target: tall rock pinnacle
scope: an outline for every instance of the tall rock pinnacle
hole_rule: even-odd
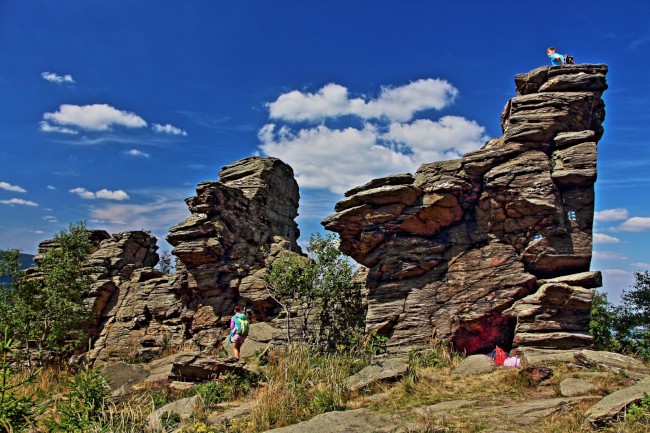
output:
[[[395,352],[436,340],[449,341],[459,350],[471,353],[486,352],[498,345],[505,347],[531,346],[549,348],[589,347],[593,340],[587,331],[593,288],[600,286],[600,273],[589,271],[592,249],[592,227],[594,211],[594,183],[596,179],[597,142],[602,137],[605,112],[602,94],[606,89],[607,65],[584,64],[561,67],[542,67],[515,77],[517,96],[509,100],[501,116],[503,135],[457,160],[422,164],[415,174],[392,175],[351,190],[322,225],[341,236],[341,250],[368,268],[368,292],[367,331],[387,335],[389,348]]]

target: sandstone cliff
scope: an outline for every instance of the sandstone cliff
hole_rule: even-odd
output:
[[[348,191],[335,208],[336,213],[322,221],[326,229],[340,233],[342,250],[368,269],[368,296],[367,331],[389,336],[389,348],[395,352],[433,340],[451,341],[457,349],[471,353],[486,352],[498,345],[506,348],[524,346],[552,348],[587,347],[593,341],[587,331],[593,288],[600,286],[600,273],[589,271],[592,249],[592,231],[597,149],[605,113],[601,95],[606,89],[607,65],[574,65],[563,67],[542,67],[515,78],[517,96],[508,101],[501,117],[503,135],[457,160],[423,164],[415,174],[392,175]]]

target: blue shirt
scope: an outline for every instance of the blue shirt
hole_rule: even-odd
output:
[[[564,57],[561,55],[557,53],[553,53],[550,57],[551,61],[551,65],[556,66],[560,66],[564,64]]]

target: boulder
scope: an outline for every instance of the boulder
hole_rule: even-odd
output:
[[[154,411],[147,417],[149,427],[153,432],[164,431],[168,431],[165,425],[165,415],[176,414],[180,417],[180,420],[185,420],[191,417],[202,403],[202,398],[198,395],[195,396],[181,399],[166,405]]]
[[[467,375],[484,374],[492,372],[496,368],[493,360],[489,356],[477,354],[469,356],[466,358],[453,370],[451,374],[460,374]]]
[[[390,358],[364,368],[359,372],[348,378],[347,385],[349,391],[355,392],[375,383],[386,381],[393,381],[402,378],[408,373],[409,367],[408,360],[403,358]]]
[[[573,397],[583,395],[594,394],[597,390],[597,386],[583,379],[568,378],[561,381],[560,384],[560,392],[561,396],[566,397]]]

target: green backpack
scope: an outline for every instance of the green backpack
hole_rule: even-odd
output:
[[[248,318],[244,315],[241,315],[245,317],[240,317],[236,316],[234,317],[235,325],[235,334],[243,336],[247,336],[249,332],[249,322]]]

